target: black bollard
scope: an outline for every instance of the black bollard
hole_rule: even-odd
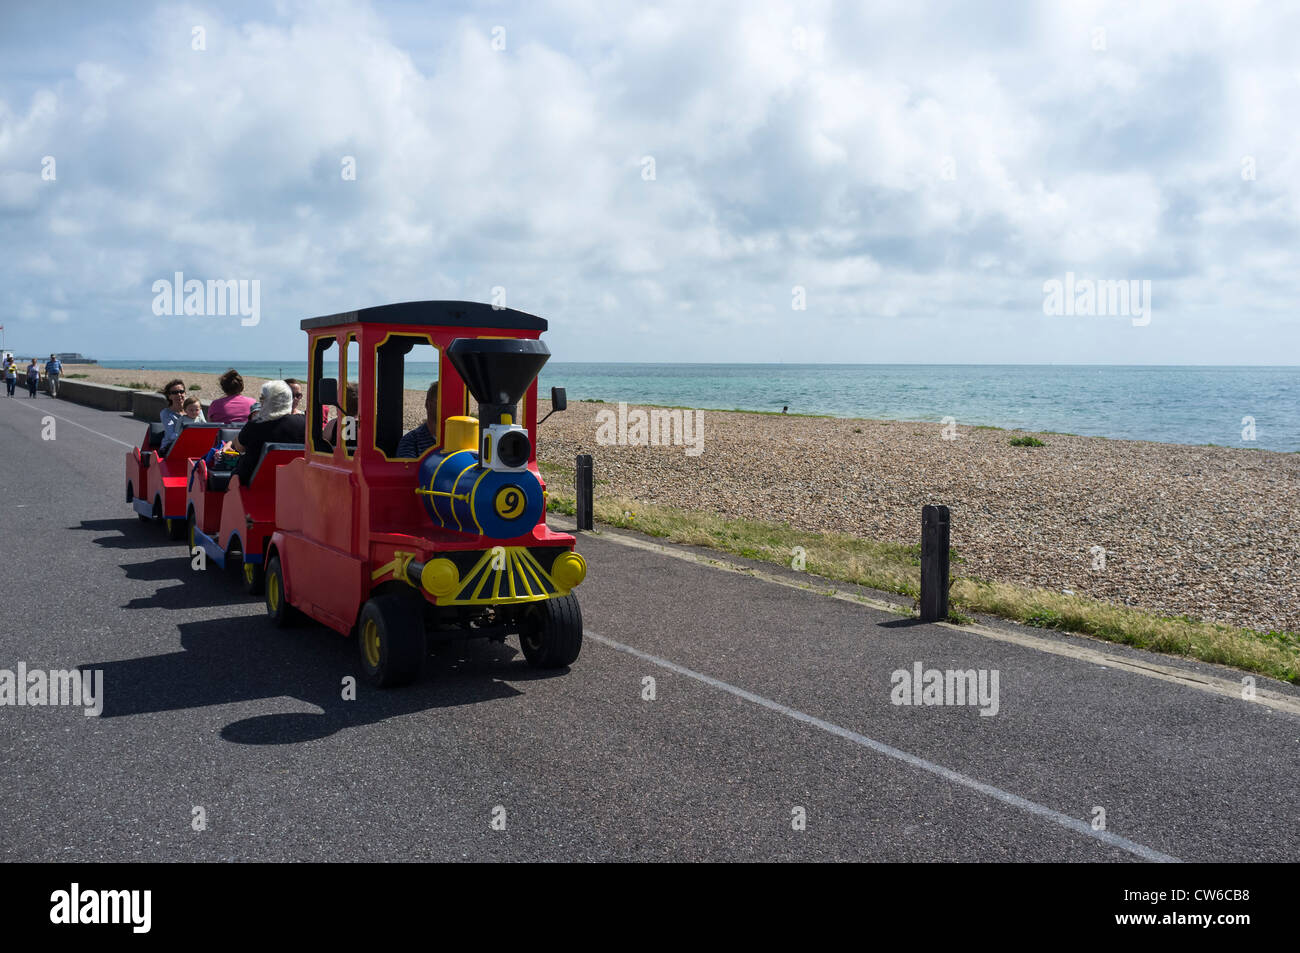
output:
[[[587,453],[576,456],[576,480],[575,484],[576,502],[576,529],[591,531],[594,527],[593,504],[593,471],[592,456]]]
[[[949,556],[950,526],[949,507],[942,505],[923,505],[922,516],[920,610],[921,621],[932,622],[946,619],[948,614],[949,586]]]

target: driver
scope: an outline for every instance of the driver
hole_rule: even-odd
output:
[[[437,443],[438,421],[437,389],[439,384],[435,380],[428,388],[425,399],[426,419],[420,425],[404,435],[397,446],[396,458],[417,458]]]

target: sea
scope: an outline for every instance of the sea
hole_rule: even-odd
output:
[[[1300,367],[1027,365],[666,364],[554,362],[546,365],[539,377],[544,394],[552,386],[565,386],[569,399],[779,412],[944,423],[948,417],[958,424],[1198,445],[1207,444],[1292,452],[1300,451]],[[307,377],[305,362],[100,361],[106,367],[221,373],[233,366],[250,377]],[[423,390],[435,376],[434,364],[412,362],[406,369],[405,388]]]

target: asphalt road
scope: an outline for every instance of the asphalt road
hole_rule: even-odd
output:
[[[123,455],[143,423],[44,397],[0,399],[0,496],[6,544],[0,562],[0,669],[102,669],[106,696],[100,718],[66,707],[0,707],[0,858],[7,860],[741,860],[1098,861],[1182,860],[1293,861],[1300,859],[1300,714],[1144,673],[1142,666],[1236,680],[1231,671],[1105,645],[1120,667],[1035,646],[1098,648],[1098,643],[1002,627],[1025,645],[958,628],[910,623],[892,613],[593,535],[580,540],[591,571],[579,591],[589,637],[579,660],[568,672],[541,674],[527,667],[514,644],[465,643],[438,650],[418,685],[386,693],[360,685],[356,701],[342,699],[344,678],[358,674],[355,644],[315,625],[282,633],[220,572],[194,573],[186,553],[155,525],[141,525],[123,500]],[[891,704],[891,672],[923,667],[998,672],[998,714],[984,717],[975,706],[907,706]],[[1300,697],[1291,687],[1259,680],[1286,700]],[[54,415],[54,440],[41,439],[45,415]]]

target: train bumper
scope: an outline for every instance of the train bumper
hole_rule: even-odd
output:
[[[408,580],[434,598],[439,605],[483,605],[534,602],[566,595],[585,579],[587,562],[579,553],[568,551],[556,555],[548,569],[528,547],[494,547],[482,552],[477,560],[462,571],[451,559],[439,557],[423,563],[413,559],[405,566]]]

